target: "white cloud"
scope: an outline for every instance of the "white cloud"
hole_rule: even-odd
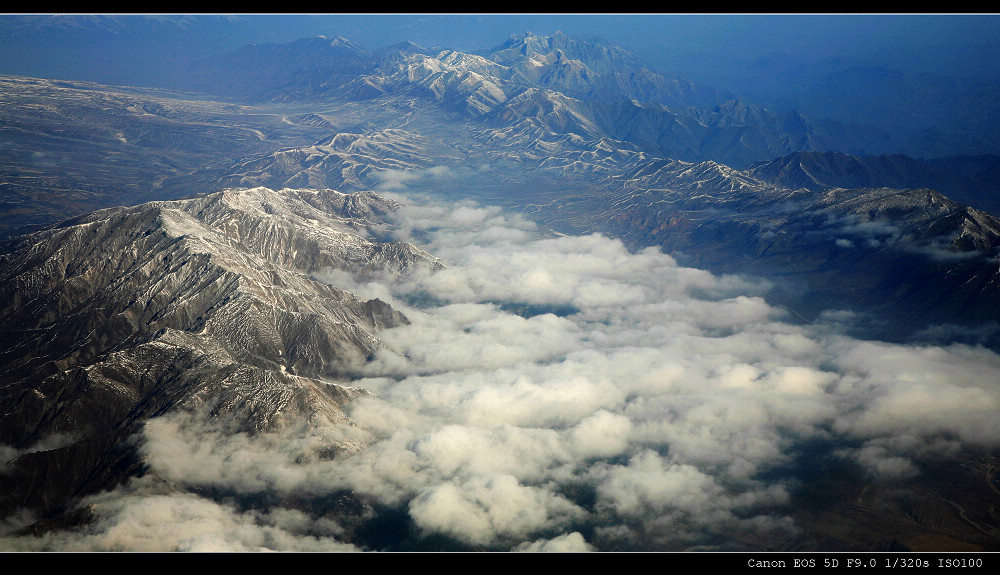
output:
[[[518,545],[514,550],[521,552],[546,552],[565,553],[584,552],[593,551],[594,549],[584,538],[579,532],[572,532],[549,539],[544,539]]]
[[[560,527],[564,522],[583,515],[583,511],[565,499],[547,490],[521,485],[514,476],[500,474],[490,476],[478,475],[462,483],[443,483],[421,491],[409,504],[409,512],[418,526],[433,532],[443,533],[474,544],[490,544],[499,539],[522,540],[526,537],[545,528]]]
[[[448,178],[454,175],[452,171],[448,166],[441,165],[422,169],[413,169],[409,170],[401,169],[385,169],[377,171],[375,175],[380,182],[379,190],[394,190],[403,189],[412,184],[423,180]]]
[[[378,297],[404,312],[412,323],[381,332],[385,345],[355,384],[373,393],[348,405],[353,428],[294,428],[263,436],[226,435],[196,414],[172,414],[147,423],[143,452],[154,473],[184,488],[219,488],[234,493],[324,497],[343,489],[405,511],[421,535],[443,535],[472,546],[525,550],[586,550],[632,541],[657,549],[699,548],[718,536],[730,540],[747,533],[777,541],[797,533],[786,509],[795,488],[795,479],[767,473],[795,461],[798,443],[818,437],[862,446],[839,453],[879,478],[900,479],[920,472],[918,459],[931,453],[951,455],[964,446],[996,446],[1000,441],[1000,357],[984,348],[913,346],[860,341],[841,336],[825,321],[810,327],[784,323],[785,313],[765,302],[766,284],[679,266],[673,258],[653,248],[631,254],[620,241],[598,235],[551,237],[519,215],[466,202],[448,206],[425,199],[399,197],[408,204],[395,232],[446,261],[448,269],[393,280],[332,273],[320,276],[362,297]],[[170,498],[123,502],[114,517],[147,517],[136,532],[153,529],[154,517],[205,527],[202,538],[180,540],[168,530],[164,540],[175,546],[284,547],[322,545],[325,537],[311,517],[240,514],[208,500]],[[331,460],[310,456],[345,438],[366,448]],[[92,535],[105,546],[115,522]],[[502,304],[531,309],[523,318]]]
[[[75,530],[46,533],[40,536],[9,537],[0,539],[0,550],[77,551],[145,551],[150,552],[183,551],[215,552],[222,551],[353,551],[357,547],[336,541],[341,531],[336,523],[327,519],[312,519],[299,511],[280,509],[267,512],[250,511],[241,512],[233,508],[190,493],[172,493],[153,485],[151,480],[138,479],[125,487],[86,498],[80,506],[92,509],[95,520]]]

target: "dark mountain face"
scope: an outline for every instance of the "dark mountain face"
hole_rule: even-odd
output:
[[[838,187],[845,188],[882,187],[901,189],[926,187],[938,190],[961,202],[995,213],[1000,210],[997,192],[1000,188],[1000,157],[992,155],[976,156],[956,156],[932,159],[916,159],[901,155],[861,157],[835,152],[796,152],[796,153],[752,166],[747,172],[765,181],[787,188],[801,187],[816,190]]]
[[[860,64],[849,59],[832,58],[826,61],[808,64],[801,57],[786,54],[747,63],[732,79],[743,97],[769,107],[788,106],[796,107],[809,117],[836,119],[846,124],[866,124],[885,131],[908,135],[900,144],[895,153],[928,158],[961,154],[980,155],[984,153],[997,153],[988,130],[982,128],[996,123],[996,111],[989,102],[995,101],[999,86],[995,79],[972,74],[962,74],[960,65],[942,74],[906,73],[885,66]],[[935,132],[934,139],[921,141],[919,135],[931,129]],[[978,150],[967,151],[961,148],[974,145]],[[948,149],[943,149],[943,142],[949,142]]]
[[[610,228],[639,245],[654,244],[684,255],[685,262],[726,273],[752,273],[778,279],[779,290],[787,290],[782,299],[794,312],[812,321],[826,310],[843,307],[863,312],[878,310],[877,315],[891,321],[866,336],[905,339],[930,325],[956,322],[971,325],[997,320],[989,301],[996,297],[999,269],[996,257],[1000,222],[991,215],[957,204],[930,190],[836,190],[823,194],[774,194],[773,190],[712,198],[686,199],[676,192],[638,192],[618,204],[612,212]]]

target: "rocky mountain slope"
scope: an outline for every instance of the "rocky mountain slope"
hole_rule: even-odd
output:
[[[782,294],[774,296],[806,319],[813,320],[826,310],[845,309],[877,320],[878,325],[866,336],[905,339],[932,324],[976,325],[998,321],[991,302],[1000,295],[1000,267],[997,256],[1000,239],[1000,219],[951,200],[934,190],[834,189],[824,193],[762,188],[750,191],[710,192],[692,197],[688,192],[668,189],[640,190],[613,199],[610,228],[639,245],[655,244],[683,255],[683,259],[720,272],[757,274],[774,279]]]
[[[802,151],[755,165],[746,170],[755,177],[782,187],[818,190],[832,188],[860,188],[883,187],[897,189],[932,188],[963,202],[994,213],[1000,213],[1000,157],[993,155],[971,156],[956,156],[928,159],[916,159],[901,155],[860,157],[836,152],[819,152]]]
[[[309,421],[321,425],[350,424],[340,406],[360,392],[343,384],[380,346],[379,329],[407,323],[405,316],[378,299],[364,301],[315,277],[330,272],[402,274],[415,267],[439,265],[431,256],[405,243],[381,240],[375,230],[398,205],[373,194],[346,195],[330,190],[226,189],[193,199],[103,210],[6,243],[0,256],[0,311],[6,344],[0,354],[0,442],[22,451],[0,477],[4,492],[0,507],[6,514],[21,506],[54,513],[68,498],[112,486],[142,466],[127,439],[147,418],[177,410],[208,410],[233,431],[255,433]],[[38,440],[62,436],[63,445],[33,450]],[[348,439],[325,447],[333,452],[358,448]]]

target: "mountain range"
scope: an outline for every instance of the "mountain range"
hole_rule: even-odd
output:
[[[366,296],[357,286],[399,286],[431,276],[454,291],[483,289],[430,247],[454,255],[455,247],[434,234],[471,223],[489,242],[514,244],[529,231],[549,241],[612,242],[616,259],[661,256],[695,278],[686,289],[707,301],[742,304],[788,315],[774,346],[792,355],[812,344],[795,329],[826,331],[836,344],[859,336],[889,346],[977,354],[1000,350],[1000,206],[997,156],[988,153],[924,159],[899,155],[906,134],[765,109],[726,91],[662,75],[632,54],[603,40],[524,33],[477,54],[404,42],[368,52],[345,38],[309,37],[287,43],[258,43],[186,62],[167,87],[112,86],[76,81],[0,75],[0,310],[5,344],[0,351],[0,445],[13,455],[0,470],[0,516],[32,512],[15,536],[43,536],[93,520],[77,503],[149,476],[167,493],[188,493],[155,472],[137,439],[151,423],[184,414],[219,424],[225,437],[258,438],[300,427],[349,430],[329,441],[303,444],[293,460],[331,462],[369,449],[382,425],[424,425],[387,408],[382,421],[356,421],[351,407],[378,397],[358,384],[373,363],[421,359],[387,334],[405,333],[412,320],[390,296]],[[996,516],[976,507],[995,472],[995,445],[969,447],[945,431],[937,439],[955,442],[951,459],[920,485],[934,495],[905,507],[866,549],[908,548],[886,534],[904,523],[909,540],[995,548]],[[324,500],[256,500],[226,491],[197,493],[265,514],[282,505],[334,522],[354,542],[379,549],[378,528],[396,534],[422,504],[455,496],[443,491],[413,499],[406,510],[345,492]],[[464,329],[474,336],[516,322],[538,322],[555,332],[582,311],[570,305],[496,299],[441,306],[460,319],[499,309],[512,315]],[[824,510],[795,515],[810,531],[771,539],[746,526],[768,549],[863,546],[863,534],[841,540],[826,532]],[[795,446],[838,469],[850,448],[874,458],[896,444],[828,446],[844,422],[831,416]],[[561,496],[597,514],[607,494],[589,485],[590,471],[568,480],[546,504],[576,514]],[[400,224],[401,193],[435,199],[457,211],[425,210],[442,218],[418,233]],[[855,505],[851,527],[868,534],[873,510],[862,495],[890,484],[857,472],[848,483],[861,491],[830,506]],[[777,388],[834,391],[832,359],[825,358],[814,373],[795,365]],[[446,438],[399,440],[412,452],[452,453]],[[603,441],[625,426],[615,413],[594,411]],[[442,368],[419,373],[416,383],[445,395]],[[510,281],[545,292],[552,278],[536,270]],[[752,286],[760,296],[725,299],[714,283]],[[802,485],[792,483],[745,497],[779,500]],[[596,473],[614,474],[623,457],[594,456]],[[729,480],[719,492],[755,488],[762,475]],[[908,477],[898,458],[877,459],[888,477]],[[469,489],[482,499],[508,485],[498,479]],[[454,540],[421,534],[421,544],[468,550]],[[669,388],[683,379],[666,368],[649,376]],[[434,298],[418,291],[407,294],[419,315]],[[684,481],[701,482],[695,465],[669,470]],[[734,382],[755,366],[739,364],[716,379]],[[738,336],[721,321],[709,331],[720,340]],[[422,246],[399,237],[403,231],[438,239]],[[581,341],[592,348],[609,336],[597,330]],[[589,538],[613,536],[566,520]],[[385,389],[408,379],[390,374],[376,382]],[[647,474],[653,453],[632,458]],[[443,340],[433,353],[462,355]],[[603,302],[601,290],[593,287],[582,300]],[[958,475],[978,486],[949,489]],[[993,396],[969,400],[960,405],[990,405]],[[528,389],[531,377],[514,375],[519,390]],[[746,387],[770,381],[758,373]],[[488,440],[514,433],[508,425]],[[550,362],[572,366],[579,356]],[[755,504],[736,505],[737,517]]]
[[[406,317],[378,298],[366,301],[317,279],[316,275],[333,271],[400,274],[416,266],[440,266],[434,258],[409,244],[380,240],[375,230],[398,205],[372,194],[345,195],[332,191],[282,191],[256,188],[220,191],[193,199],[103,210],[63,222],[54,228],[15,239],[5,246],[2,262],[4,341],[0,400],[4,414],[0,442],[20,450],[51,436],[66,437],[65,446],[21,455],[9,463],[12,471],[4,474],[3,514],[23,506],[52,512],[69,498],[91,490],[111,488],[129,475],[129,438],[146,419],[180,409],[207,409],[230,424],[233,432],[257,432],[317,419],[328,424],[347,421],[341,404],[362,392],[343,383],[380,345],[378,330],[407,323]],[[331,453],[359,448],[349,443],[324,447]]]
[[[1000,207],[993,192],[997,189],[1000,157],[993,155],[969,156],[953,156],[930,159],[916,159],[901,155],[859,157],[836,152],[798,152],[752,166],[747,171],[759,179],[787,188],[806,188],[810,189],[884,187],[897,189],[932,188],[948,195],[958,201],[995,213],[1000,212]]]
[[[793,111],[777,113],[737,99],[732,93],[660,74],[642,65],[636,56],[600,40],[576,40],[558,32],[548,37],[529,33],[513,36],[498,46],[478,54],[420,47],[407,42],[368,53],[345,39],[316,37],[285,44],[251,45],[226,55],[192,64],[179,87],[251,102],[335,98],[363,99],[392,94],[412,94],[430,97],[464,115],[509,118],[546,107],[546,121],[591,136],[598,135],[634,142],[657,154],[692,161],[711,159],[739,167],[803,149],[832,149],[863,155],[882,152],[900,144],[899,137],[865,127],[822,120],[812,121]]]

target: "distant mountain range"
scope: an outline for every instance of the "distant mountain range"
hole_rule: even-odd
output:
[[[479,54],[424,48],[408,42],[369,53],[341,38],[309,38],[286,44],[251,45],[218,58],[209,58],[192,65],[180,83],[185,88],[252,102],[269,101],[287,102],[346,98],[356,100],[391,95],[416,95],[431,98],[448,110],[470,117],[504,120],[529,116],[561,131],[571,131],[585,137],[607,137],[636,143],[653,153],[690,161],[710,159],[738,167],[804,149],[836,149],[865,155],[895,146],[892,135],[857,126],[812,121],[794,113],[779,114],[739,100],[729,92],[663,76],[642,65],[634,55],[600,40],[578,40],[560,33],[542,37],[528,33],[514,36],[494,48]]]
[[[963,155],[1000,154],[1000,141],[989,127],[998,121],[990,102],[997,100],[998,88],[996,80],[911,73],[843,58],[820,60],[778,51],[758,58],[726,53],[724,70],[687,76],[713,64],[705,61],[697,70],[660,54],[644,53],[643,60],[602,40],[555,33],[550,35],[521,34],[479,54],[516,69],[539,85],[544,85],[581,100],[605,101],[625,95],[646,103],[660,103],[672,108],[688,105],[707,110],[733,99],[768,109],[781,120],[789,115],[807,117],[811,134],[788,133],[793,139],[807,135],[814,140],[809,148],[793,146],[791,150],[839,151],[859,155],[902,154],[923,158]],[[110,84],[179,89],[205,88],[209,94],[262,98],[276,86],[252,86],[245,82],[259,71],[242,68],[269,50],[276,61],[309,42],[304,40],[267,44],[260,39],[293,37],[295,29],[326,29],[337,25],[297,17],[77,15],[0,17],[0,33],[10,41],[0,60],[0,73],[102,82]],[[282,73],[264,72],[265,79],[288,80],[294,74],[299,86],[284,86],[300,98],[328,80],[308,77],[310,64],[300,68],[295,65]],[[361,56],[379,61],[386,51],[375,40]],[[302,62],[317,64],[313,73],[332,65],[301,51]],[[341,33],[360,44],[359,31],[347,23]],[[521,65],[512,58],[524,58],[529,50],[542,58]],[[431,57],[448,47],[416,48]],[[256,39],[256,52],[242,45]],[[967,72],[977,67],[964,62],[960,68]],[[550,56],[559,59],[537,67]],[[685,70],[666,74],[661,70]]]

